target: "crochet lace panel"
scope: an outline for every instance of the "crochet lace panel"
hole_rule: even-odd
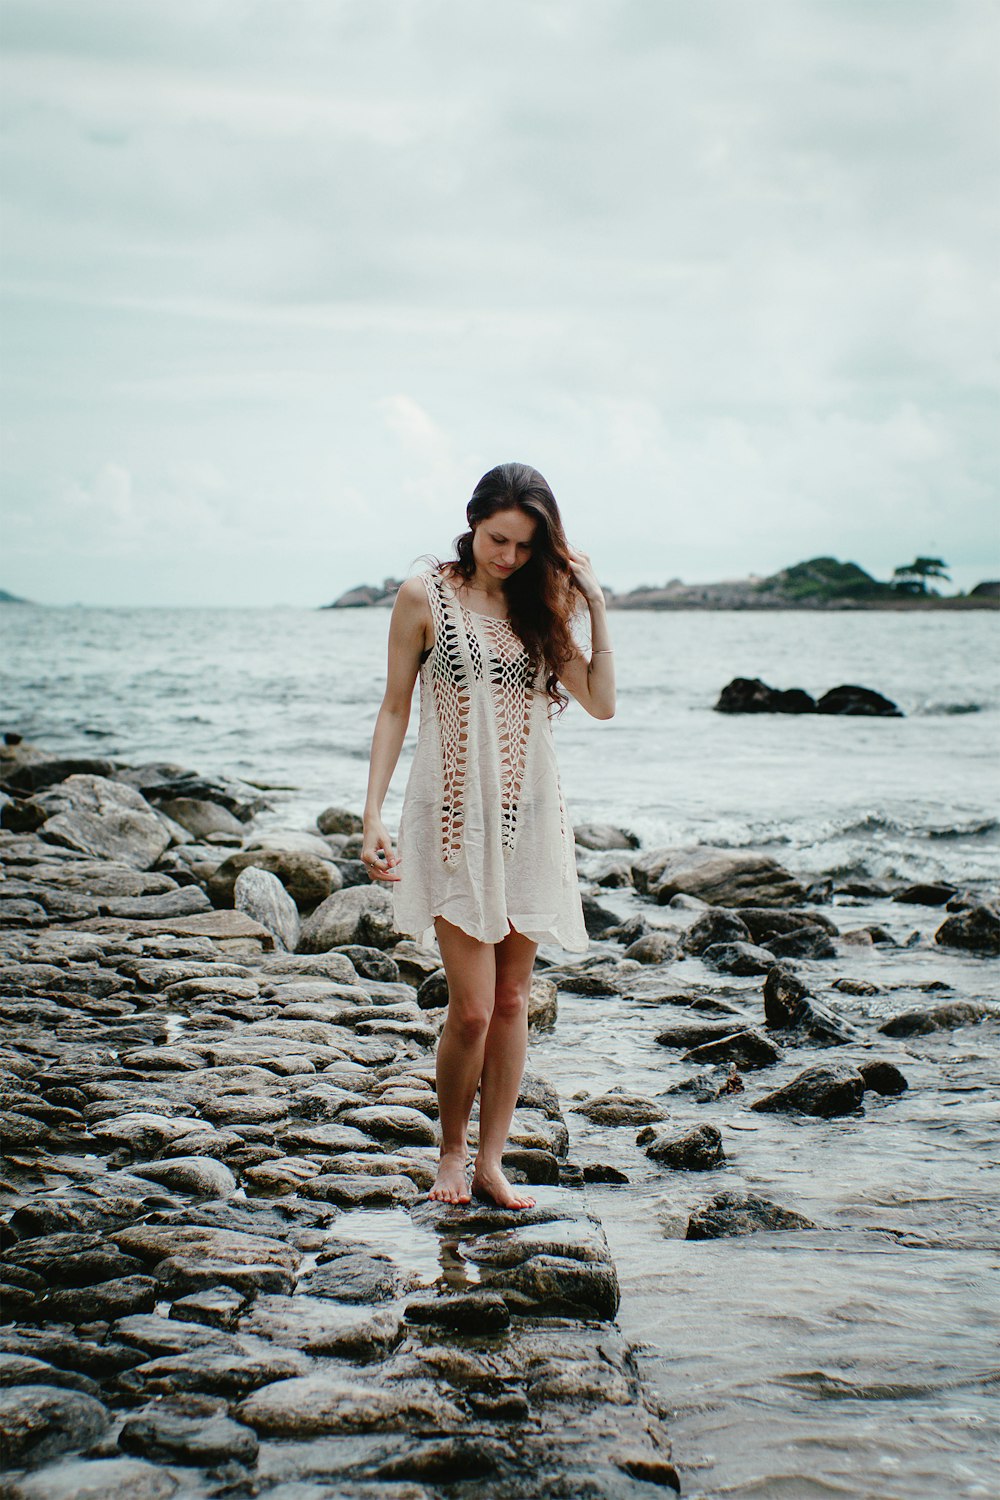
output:
[[[440,587],[441,580],[430,577],[428,591],[435,632],[431,679],[442,750],[443,792],[441,810],[441,856],[446,865],[453,865],[461,852],[464,823],[464,802],[469,750],[469,724],[474,683],[488,683],[497,727],[500,758],[501,846],[506,850],[513,849],[524,774],[533,695],[531,662],[527,652],[509,622],[466,611],[453,594]],[[487,643],[485,659],[475,622],[482,621]],[[468,658],[461,647],[467,643]]]

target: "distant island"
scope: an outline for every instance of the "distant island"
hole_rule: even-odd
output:
[[[676,578],[663,585],[643,585],[620,595],[604,584],[608,607],[619,609],[894,609],[1000,609],[1000,580],[981,581],[970,592],[944,596],[933,589],[930,581],[946,577],[946,564],[940,559],[919,558],[895,570],[892,581],[879,581],[854,562],[842,562],[832,557],[818,557],[791,565],[769,576],[688,585]],[[357,585],[323,608],[391,607],[402,580],[387,577],[381,585]]]
[[[27,599],[13,594],[3,589],[0,589],[0,604],[29,604],[34,602]]]

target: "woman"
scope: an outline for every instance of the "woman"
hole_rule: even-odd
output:
[[[501,1163],[526,1059],[528,994],[539,940],[582,952],[588,944],[576,871],[574,840],[560,789],[549,715],[569,703],[561,684],[595,718],[610,719],[615,710],[615,683],[604,596],[586,555],[569,548],[553,494],[543,477],[528,465],[507,463],[483,475],[466,510],[470,530],[456,539],[457,557],[402,583],[390,619],[387,684],[373,736],[362,855],[371,879],[392,885],[395,926],[428,942],[435,932],[448,983],[448,1009],[437,1052],[436,1075],[441,1131],[440,1163],[429,1197],[454,1204],[471,1201],[466,1171],[468,1125],[479,1088],[479,1139],[471,1192],[506,1208],[531,1207],[536,1200],[509,1183]],[[396,852],[382,821],[381,807],[404,741],[417,674],[421,681],[419,735],[405,794]],[[569,618],[585,603],[590,612],[592,649],[589,659],[573,642]]]

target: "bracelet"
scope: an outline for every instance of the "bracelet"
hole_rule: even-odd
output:
[[[592,650],[592,656],[599,654],[614,654],[613,648],[600,648],[597,650]]]

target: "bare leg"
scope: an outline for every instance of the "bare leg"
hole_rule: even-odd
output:
[[[493,1013],[486,1036],[480,1093],[479,1144],[471,1190],[485,1194],[502,1207],[531,1208],[537,1200],[509,1182],[502,1170],[502,1157],[519,1091],[526,1058],[528,997],[537,944],[511,928],[506,938],[495,946],[496,977]]]
[[[443,918],[435,918],[435,927],[449,989],[448,1011],[438,1045],[436,1060],[437,1093],[441,1131],[440,1161],[436,1180],[428,1195],[432,1199],[462,1204],[470,1201],[466,1172],[468,1125],[483,1066],[484,1048],[492,1011],[496,976],[495,945],[480,942]]]

